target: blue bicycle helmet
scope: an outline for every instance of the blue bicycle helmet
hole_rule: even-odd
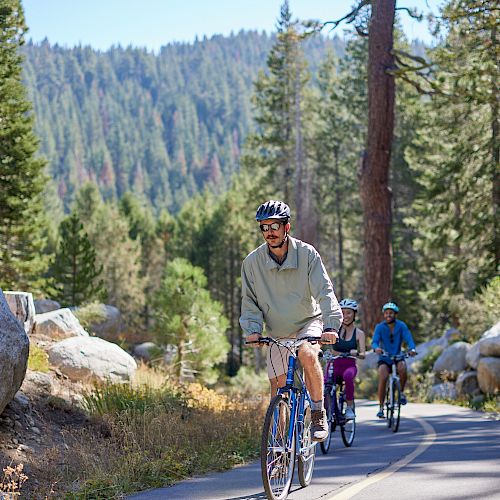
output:
[[[288,220],[290,217],[290,210],[289,206],[285,203],[281,201],[269,200],[258,207],[256,214],[256,221],[260,222],[260,221],[268,219],[284,219]]]
[[[399,312],[399,307],[393,302],[389,302],[385,304],[384,304],[382,308],[383,313],[384,312],[388,309],[390,309],[397,313]]]
[[[344,309],[350,309],[356,312],[358,309],[358,304],[355,300],[346,298],[348,299],[342,299],[339,303],[340,307]]]

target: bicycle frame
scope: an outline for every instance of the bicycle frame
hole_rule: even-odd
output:
[[[302,376],[297,372],[298,377],[300,381],[300,387],[294,387],[294,376],[296,372],[296,366],[297,360],[296,355],[290,355],[288,359],[288,364],[286,382],[285,386],[278,389],[277,394],[283,395],[290,394],[291,411],[290,424],[287,435],[287,441],[289,444],[292,440],[294,431],[297,432],[295,441],[296,445],[296,450],[299,455],[303,455],[309,448],[316,446],[316,443],[311,444],[307,449],[300,447],[301,438],[304,428],[304,419],[306,402],[312,405],[312,401]]]

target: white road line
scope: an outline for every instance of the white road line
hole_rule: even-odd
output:
[[[423,428],[425,432],[425,436],[416,449],[412,452],[396,462],[390,465],[388,468],[378,472],[359,482],[327,498],[326,500],[346,500],[351,498],[358,493],[373,484],[388,477],[398,470],[404,467],[421,454],[433,443],[436,438],[436,433],[433,427],[423,419],[417,417],[413,417]]]

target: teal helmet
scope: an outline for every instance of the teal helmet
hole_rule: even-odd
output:
[[[383,305],[382,310],[384,312],[388,309],[390,309],[397,313],[399,312],[399,307],[393,302],[387,302],[387,303]]]

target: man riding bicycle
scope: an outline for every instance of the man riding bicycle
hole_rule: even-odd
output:
[[[333,287],[319,254],[311,245],[290,236],[290,208],[282,201],[271,200],[260,205],[256,213],[256,218],[265,241],[245,258],[242,265],[242,300],[240,324],[246,335],[246,342],[258,342],[262,335],[264,322],[269,336],[282,339],[296,339],[315,336],[322,343],[335,343],[338,338],[337,332],[342,322],[342,313],[334,292]],[[298,357],[305,373],[306,386],[311,396],[312,436],[315,441],[323,441],[328,436],[328,426],[323,405],[323,373],[319,359],[320,345],[304,342],[299,346]],[[275,345],[267,350],[267,369],[273,396],[279,388],[285,386],[289,352],[285,349]]]
[[[378,395],[380,406],[377,416],[379,418],[384,418],[384,412],[383,408],[385,397],[386,382],[392,367],[393,362],[391,358],[383,354],[385,352],[390,356],[396,356],[400,354],[403,342],[405,342],[410,350],[409,353],[412,357],[416,354],[414,341],[407,325],[396,318],[400,308],[393,302],[387,302],[382,308],[384,319],[385,320],[376,325],[372,342],[372,348],[379,354],[378,369],[379,376]],[[401,387],[401,393],[400,400],[402,405],[406,405],[407,401],[403,391],[407,380],[406,362],[402,360],[397,362],[397,368],[400,379]]]

